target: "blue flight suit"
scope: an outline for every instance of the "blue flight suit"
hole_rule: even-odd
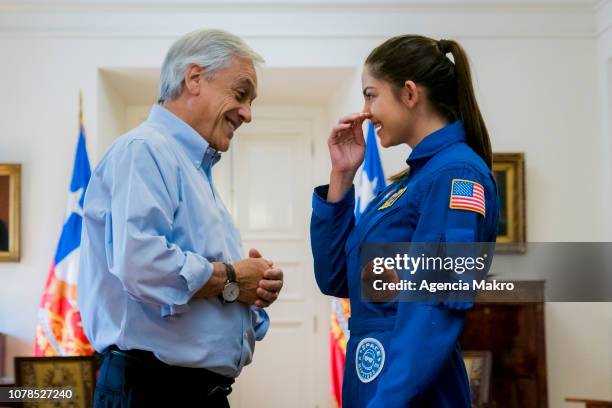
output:
[[[470,407],[470,389],[458,341],[467,311],[473,304],[469,302],[392,302],[378,303],[361,301],[360,243],[407,242],[495,242],[498,221],[498,197],[496,184],[491,171],[485,163],[467,144],[462,121],[457,121],[429,135],[414,148],[406,161],[411,170],[403,179],[390,185],[371,201],[356,226],[354,219],[354,187],[337,203],[326,202],[328,186],[319,186],[314,190],[311,238],[316,280],[321,291],[326,295],[350,298],[352,316],[349,321],[350,337],[347,347],[342,397],[344,407],[392,408],[415,407]],[[449,208],[453,180],[462,180],[484,188],[484,214],[470,209]],[[378,369],[363,377],[374,363]],[[389,206],[389,197],[396,198]]]

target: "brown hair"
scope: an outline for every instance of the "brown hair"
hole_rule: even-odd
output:
[[[435,109],[450,122],[460,119],[464,122],[467,144],[486,162],[490,169],[492,165],[491,144],[486,126],[475,97],[469,62],[466,53],[458,42],[451,40],[435,40],[427,37],[415,35],[404,35],[391,38],[374,49],[365,61],[374,77],[390,82],[398,95],[407,80],[411,80],[427,89],[429,99]],[[392,182],[399,180],[409,171],[407,169],[389,178]],[[453,56],[453,62],[445,55],[449,53]]]

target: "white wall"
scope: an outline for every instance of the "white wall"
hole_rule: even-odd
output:
[[[282,5],[271,2],[234,7],[221,3],[184,1],[178,9],[161,0],[148,9],[134,1],[122,6],[95,2],[4,2],[0,7],[0,88],[4,92],[0,104],[0,162],[21,162],[23,170],[22,223],[23,251],[21,263],[0,264],[0,331],[9,333],[9,356],[31,354],[37,307],[61,226],[77,134],[78,87],[83,88],[90,157],[95,164],[108,142],[99,138],[98,114],[113,108],[105,105],[99,69],[121,67],[158,68],[170,43],[185,31],[205,26],[224,28],[242,36],[274,67],[354,67],[354,77],[336,90],[328,108],[330,124],[342,113],[361,109],[360,65],[370,49],[391,35],[408,32],[459,39],[470,54],[476,78],[479,99],[497,151],[525,151],[527,162],[528,237],[530,241],[597,241],[612,238],[610,171],[612,167],[609,130],[610,61],[612,40],[609,29],[596,35],[609,2],[599,6],[597,17],[590,1],[568,0],[562,2],[540,1],[527,4],[516,1],[472,2],[464,7],[461,2],[393,2],[379,8],[369,2],[338,1],[330,5],[307,6],[294,2]],[[563,407],[566,395],[612,399],[612,309],[609,304],[556,304],[547,304],[547,349],[550,407]],[[408,151],[402,148],[382,152],[387,175],[403,167]],[[320,171],[316,181],[324,181],[325,171]],[[324,133],[317,148],[324,148]]]
[[[607,233],[604,241],[612,241],[612,193],[612,149],[612,0],[603,0],[596,3],[596,62],[598,90],[600,135],[601,141],[601,155],[605,167],[602,172],[604,176],[603,182],[605,187],[606,195],[604,203],[606,217]],[[600,322],[607,325],[609,336],[612,337],[612,312],[609,307],[607,314],[602,315]],[[612,381],[608,381],[608,392],[612,396]],[[612,351],[607,358],[608,364],[612,367]],[[612,343],[608,341],[608,348]]]

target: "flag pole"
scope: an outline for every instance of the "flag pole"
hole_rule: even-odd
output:
[[[83,125],[83,106],[82,89],[79,89],[79,130]]]

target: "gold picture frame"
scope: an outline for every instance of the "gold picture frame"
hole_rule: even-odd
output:
[[[20,254],[21,210],[21,164],[0,164],[0,262],[15,262],[20,260]]]
[[[16,386],[43,389],[59,388],[72,390],[72,398],[63,400],[28,402],[23,403],[24,408],[84,408],[93,406],[93,399],[96,381],[96,367],[95,358],[91,356],[73,356],[68,357],[15,357],[15,372]]]
[[[483,408],[489,405],[490,399],[491,376],[492,370],[492,351],[463,351],[463,358],[468,378],[471,394],[473,408]]]
[[[493,153],[493,172],[497,182],[499,194],[500,214],[496,248],[496,252],[507,253],[526,253],[526,208],[525,185],[525,160],[524,153]]]

